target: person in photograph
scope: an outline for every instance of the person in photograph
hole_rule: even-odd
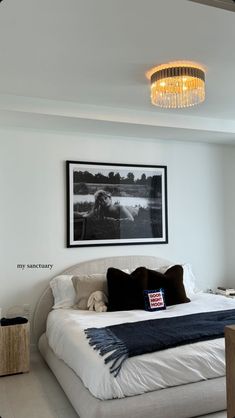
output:
[[[134,217],[138,215],[138,209],[118,204],[113,204],[111,194],[104,190],[99,190],[94,193],[95,202],[93,209],[88,213],[82,215],[83,217],[90,218],[95,218],[99,220],[107,219],[114,220],[125,220],[134,221]],[[75,218],[76,216],[80,217],[81,215],[75,212]]]

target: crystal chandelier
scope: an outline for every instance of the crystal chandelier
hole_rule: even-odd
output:
[[[199,64],[187,61],[176,61],[160,65],[149,70],[146,74],[151,83],[151,100],[152,104],[164,108],[180,108],[192,106],[200,103],[205,100],[205,69]]]

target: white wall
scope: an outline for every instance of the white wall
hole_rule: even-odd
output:
[[[223,147],[214,145],[160,140],[88,135],[30,131],[13,129],[0,132],[1,188],[1,216],[0,225],[1,244],[0,306],[6,311],[11,305],[31,303],[32,309],[49,279],[67,267],[85,259],[122,254],[147,254],[161,256],[176,262],[190,262],[197,277],[199,286],[203,288],[214,287],[223,280],[225,264],[224,243],[226,237],[224,233],[223,164],[224,158]],[[163,164],[168,166],[168,202],[169,244],[80,248],[66,248],[65,242],[66,230],[65,160],[71,160],[144,164]],[[53,263],[53,270],[29,270],[22,271],[16,268],[18,263]]]

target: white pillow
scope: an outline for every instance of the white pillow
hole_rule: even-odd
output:
[[[185,289],[187,295],[194,294],[196,291],[196,285],[195,287],[196,280],[194,275],[190,264],[182,264],[183,270],[183,282]],[[178,264],[176,263],[168,266],[164,266],[153,270],[155,270],[158,271],[162,273],[165,273],[168,269],[174,265]]]
[[[51,287],[54,298],[54,302],[53,309],[66,308],[72,308],[75,303],[76,294],[74,288],[72,280],[71,280],[73,276],[71,275],[60,275],[53,278],[50,282],[50,287]]]
[[[183,281],[186,293],[187,294],[194,294],[196,291],[196,280],[194,275],[190,264],[183,264],[182,266],[184,271],[183,276]]]

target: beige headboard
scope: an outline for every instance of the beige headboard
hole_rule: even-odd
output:
[[[79,275],[82,274],[105,273],[109,267],[113,267],[123,269],[128,269],[132,270],[140,266],[144,266],[150,268],[155,268],[172,264],[170,261],[161,258],[150,256],[139,256],[136,255],[132,256],[122,256],[101,258],[87,261],[76,264],[62,272],[61,274]],[[41,296],[36,306],[34,314],[32,328],[33,326],[33,336],[36,343],[37,343],[40,337],[46,330],[46,323],[47,317],[53,305],[53,296],[49,284]]]

